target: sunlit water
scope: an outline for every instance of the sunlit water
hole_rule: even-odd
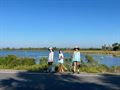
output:
[[[15,55],[19,57],[30,57],[35,58],[37,65],[39,63],[39,59],[42,57],[48,57],[49,51],[44,51],[46,50],[42,51],[32,51],[18,50],[1,50],[0,52],[0,56]],[[92,56],[97,60],[98,60],[99,63],[104,64],[111,67],[112,66],[120,66],[120,58],[118,57],[114,57],[111,55],[101,55],[93,54]],[[55,53],[54,60],[56,64],[58,61],[58,51],[53,52]],[[64,57],[67,58],[71,58],[72,55],[67,53],[64,53]],[[84,62],[85,60],[85,55],[83,54],[81,54],[81,58],[82,58]]]

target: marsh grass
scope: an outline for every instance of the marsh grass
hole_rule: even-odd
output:
[[[44,57],[40,59],[40,64],[35,64],[35,59],[33,58],[23,58],[17,57],[13,55],[9,55],[5,57],[0,57],[0,69],[4,69],[17,70],[26,70],[32,72],[44,72],[46,71],[48,67],[47,62],[47,58]],[[107,67],[106,65],[100,64],[96,62],[92,56],[88,55],[86,55],[86,59],[88,59],[88,62],[87,63],[83,63],[82,61],[80,69],[81,72],[94,73],[104,73],[108,72],[113,73],[120,73],[120,66]],[[70,58],[66,58],[64,61],[64,66],[66,67],[66,71],[69,72],[73,71],[72,70],[72,59]],[[54,64],[55,65],[55,69],[57,72],[59,65]]]

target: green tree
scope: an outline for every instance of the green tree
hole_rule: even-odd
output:
[[[102,47],[102,50],[112,50],[112,47],[109,45],[104,44]]]
[[[120,50],[120,44],[119,43],[115,43],[113,44],[112,45],[114,51]]]
[[[106,44],[105,43],[102,47],[102,50],[106,50],[107,48]]]

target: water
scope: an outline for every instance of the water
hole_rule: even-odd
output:
[[[39,63],[39,59],[42,57],[47,57],[48,58],[49,51],[44,50],[42,51],[28,50],[30,51],[26,50],[1,50],[0,52],[0,56],[14,55],[18,56],[19,57],[26,57],[35,58],[36,60],[37,65]],[[58,61],[58,53],[59,55],[58,51],[55,51],[54,54],[54,58],[56,64]],[[71,55],[66,53],[64,53],[64,57],[66,58],[71,57]]]
[[[111,55],[99,55],[96,54],[92,55],[92,56],[101,63],[111,67],[112,66],[120,66],[120,57],[115,57]]]
[[[15,55],[19,57],[29,57],[37,59],[36,60],[37,65],[39,63],[39,59],[42,57],[48,57],[49,51],[44,51],[46,50],[40,51],[33,51],[19,50],[0,50],[0,56],[3,56],[12,55],[10,54]],[[114,57],[111,55],[103,55],[93,54],[92,56],[102,64],[104,64],[111,67],[112,66],[120,66],[120,58],[118,57]],[[54,59],[56,64],[58,61],[58,51],[53,52],[55,53]],[[71,54],[65,53],[64,54],[65,59],[66,58],[70,58],[71,56]],[[85,59],[85,55],[83,54],[81,54],[81,57],[84,61]]]

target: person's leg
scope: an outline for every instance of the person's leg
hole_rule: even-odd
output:
[[[61,63],[59,63],[58,70],[58,72],[61,72]]]
[[[64,66],[61,62],[61,72],[64,72]]]
[[[48,62],[48,68],[47,72],[51,72],[52,68],[52,63],[54,62]]]
[[[80,71],[80,62],[77,62],[77,72],[79,75]]]
[[[48,67],[47,72],[50,72],[50,62],[48,62]]]
[[[76,71],[76,62],[73,62],[73,73],[77,72]]]
[[[64,72],[64,68],[62,63],[59,63],[58,72],[61,72],[59,73]]]
[[[52,67],[53,69],[53,62],[50,62],[50,72],[53,72]]]

